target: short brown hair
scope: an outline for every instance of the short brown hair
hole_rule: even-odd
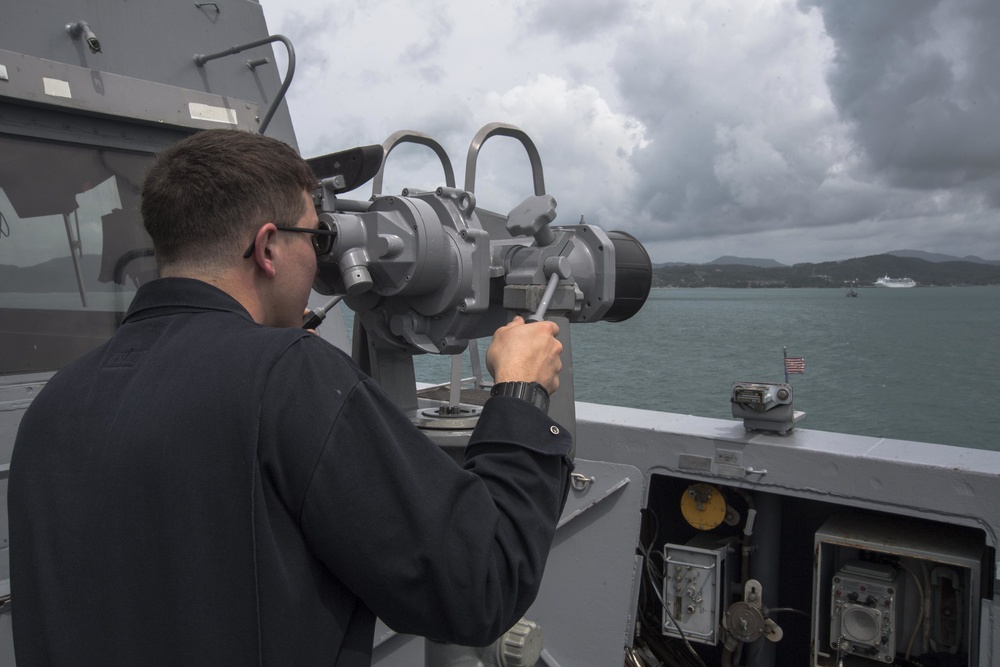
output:
[[[316,188],[316,178],[309,166],[289,145],[275,139],[237,130],[220,129],[199,132],[169,147],[160,154],[148,173],[143,184],[141,209],[144,225],[153,240],[157,262],[161,266],[177,262],[214,263],[227,261],[230,253],[237,253],[259,226],[270,220],[279,225],[294,225],[305,212],[302,193]]]

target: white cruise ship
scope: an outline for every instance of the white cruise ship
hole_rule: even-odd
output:
[[[915,281],[909,278],[890,278],[889,276],[885,276],[878,279],[873,283],[877,287],[902,288],[908,288],[913,287],[917,284]]]

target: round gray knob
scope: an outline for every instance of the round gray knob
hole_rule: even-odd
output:
[[[500,660],[502,667],[533,667],[539,661],[543,645],[543,641],[541,629],[536,623],[522,618],[509,630],[504,634],[499,643]]]

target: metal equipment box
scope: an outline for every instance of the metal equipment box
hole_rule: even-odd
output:
[[[723,538],[707,533],[697,535],[686,544],[664,544],[664,595],[663,634],[672,637],[684,636],[689,641],[714,645],[720,641],[722,615],[730,602],[731,580],[738,573],[734,566],[735,549],[733,545],[737,538],[731,536]]]
[[[980,628],[980,603],[984,585],[992,582],[988,572],[984,581],[983,563],[989,556],[983,537],[976,530],[901,517],[862,513],[834,515],[815,533],[812,644],[813,667],[870,667],[876,663],[893,664],[899,656],[913,658],[926,653],[948,653],[969,657],[968,667],[978,667],[977,652]]]

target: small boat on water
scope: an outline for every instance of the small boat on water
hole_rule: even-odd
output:
[[[858,297],[858,291],[853,288],[852,288],[847,291],[846,296],[849,297]]]
[[[878,279],[873,283],[877,287],[902,288],[908,288],[913,287],[917,284],[915,281],[909,278],[891,278],[887,275]]]

